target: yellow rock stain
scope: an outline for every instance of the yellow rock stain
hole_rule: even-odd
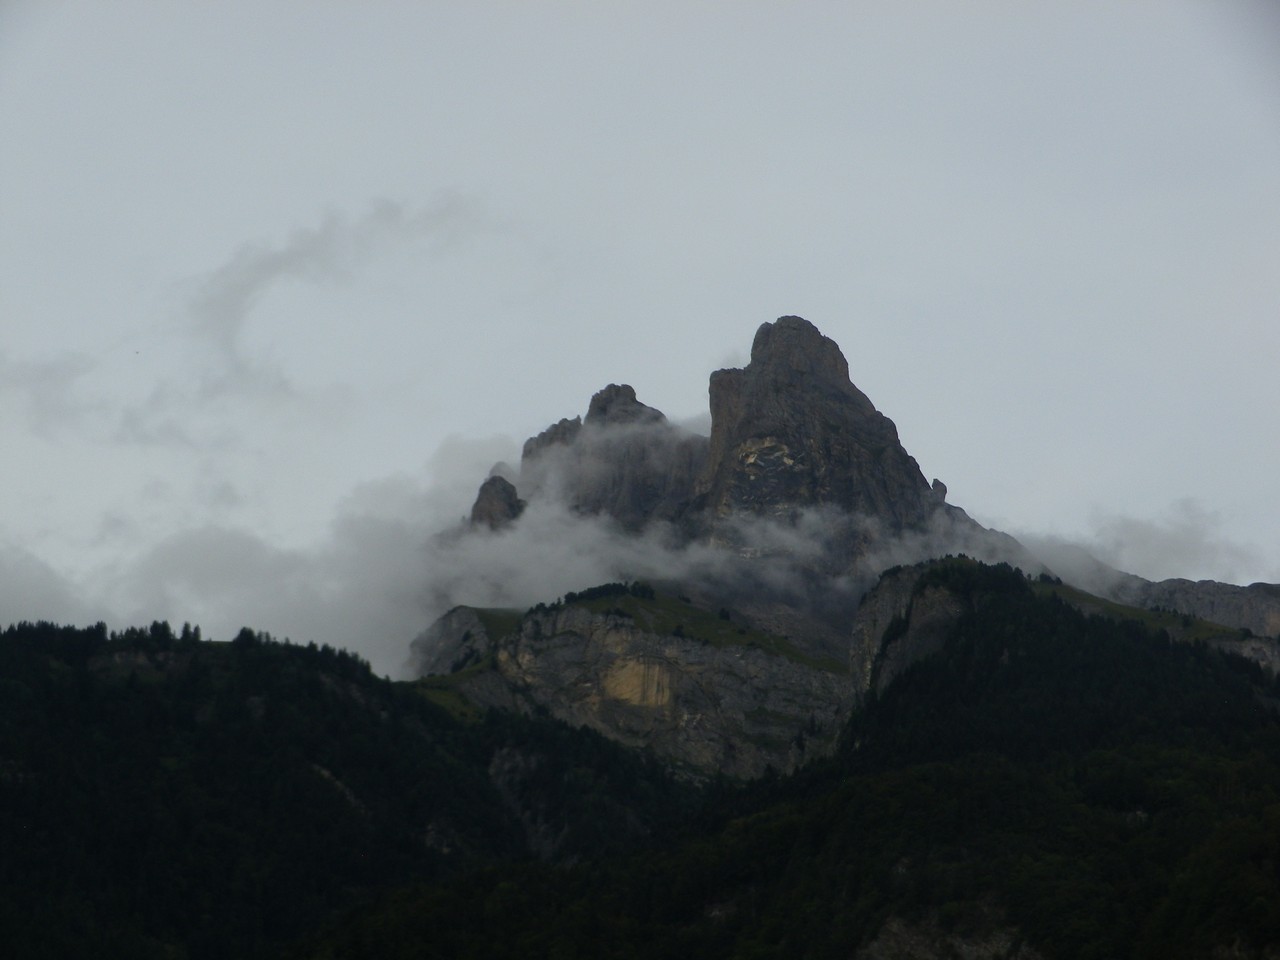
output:
[[[611,665],[604,677],[603,691],[605,697],[640,706],[665,707],[671,703],[670,666],[660,661],[624,659]]]

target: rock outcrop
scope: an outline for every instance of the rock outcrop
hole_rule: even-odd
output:
[[[582,427],[582,421],[580,417],[564,418],[525,442],[522,449],[522,470],[524,464],[537,458],[544,453],[557,447],[568,447],[575,441]]]
[[[491,530],[498,530],[507,527],[519,517],[527,504],[519,498],[516,487],[502,475],[491,475],[482,485],[470,514],[469,523],[474,528],[482,527]]]
[[[808,758],[830,753],[851,707],[849,677],[841,662],[809,659],[779,638],[762,635],[667,596],[660,612],[630,604],[633,613],[574,605],[526,612],[502,637],[486,633],[479,613],[466,607],[453,609],[415,643],[425,673],[450,673],[454,664],[492,663],[491,669],[458,674],[460,691],[481,703],[495,703],[495,686],[504,686],[517,709],[542,709],[572,725],[586,725],[623,744],[648,750],[696,778],[718,773],[741,778],[759,777],[770,768],[786,773]],[[684,621],[674,628],[664,621],[673,609]]]
[[[1259,637],[1280,637],[1280,585],[1260,583],[1243,586],[1204,580],[1171,579],[1155,582],[1133,577],[1123,579],[1114,591],[1117,600],[1139,606],[1171,610],[1232,627],[1246,630]]]
[[[852,960],[978,960],[1044,960],[1044,955],[1031,946],[1016,927],[995,924],[976,911],[959,931],[953,925],[943,926],[934,915],[911,922],[898,917],[890,917],[872,940],[859,948]]]
[[[588,426],[603,427],[651,424],[665,422],[666,418],[661,412],[638,401],[634,388],[626,384],[610,384],[592,397],[584,424]]]
[[[579,514],[607,516],[633,532],[652,522],[676,520],[685,510],[692,494],[693,484],[705,460],[707,440],[671,425],[661,412],[638,401],[632,386],[612,384],[592,396],[586,419],[562,420],[525,443],[519,484],[533,497],[552,497]]]
[[[712,425],[708,466],[697,485],[697,507],[719,517],[741,513],[778,516],[809,507],[823,506],[882,523],[890,532],[925,526],[940,502],[914,460],[900,444],[895,427],[849,379],[848,364],[837,345],[803,318],[788,316],[758,328],[747,367],[716,371],[709,382]]]
[[[411,645],[415,668],[420,675],[442,675],[458,672],[480,661],[493,650],[494,640],[473,608],[459,605],[447,612],[430,625]]]
[[[713,372],[709,386],[711,438],[694,436],[671,425],[660,411],[639,401],[631,385],[610,384],[592,397],[586,417],[560,420],[524,444],[519,489],[525,497],[553,496],[580,513],[606,515],[633,531],[655,521],[679,522],[692,538],[709,536],[719,520],[732,517],[794,518],[800,511],[819,508],[842,515],[851,522],[840,549],[847,554],[862,551],[871,539],[927,528],[937,513],[950,512],[956,522],[973,523],[959,511],[945,506],[946,486],[936,479],[931,485],[898,440],[896,428],[849,379],[848,363],[837,345],[801,317],[784,317],[758,328],[747,367]]]
[[[941,650],[956,624],[968,609],[966,603],[952,590],[936,584],[921,585],[921,578],[930,567],[927,563],[887,571],[864,599],[852,622],[849,652],[854,702],[859,705],[867,695],[883,693],[892,681],[909,667]]]

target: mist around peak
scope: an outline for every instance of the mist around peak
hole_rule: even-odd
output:
[[[1036,565],[1014,540],[986,530],[945,501],[945,484],[928,482],[898,440],[896,428],[849,379],[848,365],[837,344],[802,317],[787,316],[758,327],[747,365],[709,374],[710,430],[702,435],[673,424],[626,384],[610,384],[592,397],[585,417],[562,418],[523,444],[520,468],[483,482],[469,522],[431,540],[428,605],[439,614],[457,604],[522,608],[600,583],[630,580],[666,581],[711,606],[727,605],[774,630],[803,637],[815,652],[843,657],[848,623],[863,594],[885,568],[954,553]]]

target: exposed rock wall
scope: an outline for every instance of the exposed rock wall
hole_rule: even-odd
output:
[[[586,725],[623,744],[647,749],[697,776],[719,773],[742,778],[760,777],[769,767],[787,772],[807,758],[831,752],[852,703],[849,679],[842,671],[826,669],[748,645],[718,646],[692,638],[646,631],[629,618],[573,607],[526,614],[511,635],[483,640],[476,612],[459,607],[436,624],[419,642],[433,651],[419,658],[424,665],[484,656],[476,644],[487,641],[496,673],[513,697],[574,725]],[[462,689],[470,694],[473,685],[493,685],[493,672],[465,678]],[[477,688],[478,699],[492,700],[494,690]]]
[[[912,566],[885,574],[880,581],[863,599],[852,622],[849,651],[851,675],[853,679],[856,697],[860,700],[871,689],[884,635],[891,626],[904,622],[908,616],[915,586],[920,576],[920,571]]]
[[[503,529],[519,518],[527,503],[519,498],[516,487],[504,477],[499,475],[492,475],[482,484],[470,514],[469,523],[474,528],[482,527],[492,530]]]
[[[1184,579],[1171,579],[1158,582],[1145,581],[1135,577],[1124,581],[1116,591],[1118,600],[1140,606],[1173,610],[1231,627],[1245,629],[1260,637],[1280,637],[1280,585],[1258,583],[1246,587],[1212,581],[1192,581]]]
[[[479,662],[493,651],[496,638],[490,637],[483,623],[473,608],[465,606],[457,606],[440,617],[411,643],[411,661],[417,674],[422,676],[451,674]]]
[[[740,512],[770,515],[821,505],[879,521],[892,531],[924,525],[942,500],[901,445],[895,427],[849,379],[848,364],[837,345],[800,317],[784,317],[758,328],[747,368],[716,371],[709,382],[712,430],[707,468],[697,482],[698,507],[720,517]]]
[[[860,703],[870,692],[880,693],[909,666],[941,650],[949,633],[966,609],[964,602],[952,592],[939,586],[930,586],[920,591],[918,584],[924,568],[919,565],[888,572],[862,602],[853,621],[850,642],[850,666],[854,684],[855,702]]]
[[[913,922],[891,916],[873,939],[854,954],[854,960],[1044,960],[1044,955],[1027,943],[1016,928],[1009,926],[996,926],[980,917],[972,919],[968,925],[982,931],[945,929],[932,917]]]
[[[716,371],[710,378],[711,437],[699,437],[673,427],[661,412],[640,402],[630,385],[610,384],[591,398],[586,418],[563,419],[524,444],[519,491],[525,497],[553,496],[580,513],[610,516],[631,531],[655,521],[679,521],[691,536],[713,536],[716,519],[734,516],[789,518],[806,509],[821,508],[848,518],[841,553],[855,557],[877,536],[926,528],[945,502],[945,484],[928,482],[898,439],[896,428],[849,379],[848,363],[837,345],[800,317],[784,317],[758,328],[747,367]],[[954,511],[957,523],[973,523],[959,511]]]
[[[518,529],[526,502],[550,501],[576,514],[606,518],[630,534],[660,523],[662,548],[699,554],[699,565],[680,565],[681,591],[709,610],[731,606],[753,625],[790,646],[791,658],[752,645],[720,645],[646,630],[625,618],[591,613],[579,607],[527,614],[509,635],[492,636],[474,611],[453,610],[414,643],[415,656],[422,672],[448,673],[490,661],[494,668],[467,673],[466,690],[475,703],[517,709],[543,707],[571,723],[585,723],[622,742],[645,747],[694,771],[754,776],[770,765],[787,770],[805,756],[831,749],[836,731],[854,704],[939,648],[963,608],[958,598],[940,587],[916,592],[919,570],[907,566],[884,578],[857,604],[858,593],[887,567],[958,553],[1035,572],[1045,569],[1013,539],[982,527],[946,500],[946,484],[928,481],[899,441],[896,428],[849,379],[849,365],[837,345],[800,317],[783,317],[757,329],[747,366],[714,372],[709,382],[710,438],[677,429],[626,384],[610,384],[591,398],[585,418],[562,419],[525,443],[519,476],[495,475],[484,483],[471,514],[472,529]],[[1108,586],[1079,585],[1121,603],[1176,610],[1265,637],[1280,636],[1280,585],[1240,586],[1180,580],[1151,583],[1093,562],[1081,568]],[[1222,643],[1274,669],[1280,662],[1280,641],[1230,639]],[[835,660],[849,671],[813,667]]]
[[[672,426],[661,412],[638,401],[632,386],[612,384],[592,396],[586,420],[563,420],[525,443],[520,485],[532,496],[552,497],[580,514],[608,516],[633,532],[656,520],[674,520],[684,512],[692,496],[694,480],[704,466],[707,439]]]

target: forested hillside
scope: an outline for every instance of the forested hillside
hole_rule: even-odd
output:
[[[948,956],[963,945],[973,956],[1138,957],[1270,956],[1280,945],[1280,740],[1275,681],[1250,664],[1194,645],[1175,645],[1137,623],[1087,617],[1008,568],[949,561],[932,566],[921,585],[944,584],[965,598],[967,609],[940,654],[911,668],[853,719],[841,755],[784,780],[768,779],[711,802],[700,833],[670,847],[560,870],[532,866],[404,892],[337,928],[297,955],[313,957],[827,957]]]
[[[563,861],[620,849],[660,834],[686,812],[688,791],[651,762],[598,737],[545,719],[497,714],[464,723],[429,701],[416,686],[379,679],[356,656],[332,649],[286,645],[244,630],[233,643],[204,643],[197,632],[158,624],[109,636],[106,630],[23,623],[0,633],[0,921],[6,957],[247,957],[272,955],[280,944],[315,930],[326,917],[402,882],[444,879],[487,864],[532,858]]]
[[[949,956],[1046,958],[1272,956],[1280,944],[1280,688],[1257,666],[1194,643],[1174,643],[1142,623],[1084,615],[1044,583],[1007,568],[948,559],[925,568],[915,590],[947,589],[963,607],[939,652],[909,667],[853,715],[834,757],[744,785],[715,779],[698,788],[670,777],[652,758],[544,717],[457,709],[437,685],[379,680],[359,658],[332,649],[289,645],[244,630],[233,643],[215,644],[162,624],[122,633],[25,623],[0,633],[0,912],[7,957],[663,957],[680,958]]]

